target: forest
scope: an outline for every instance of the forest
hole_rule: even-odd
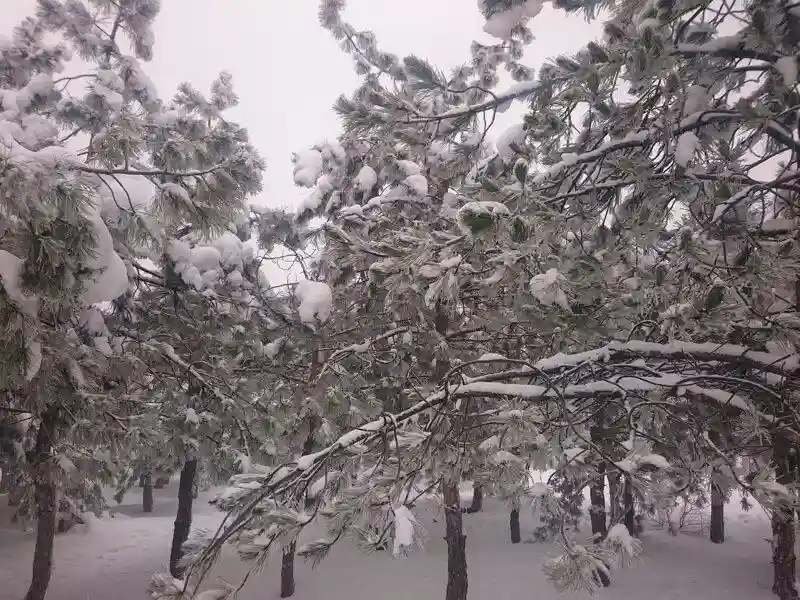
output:
[[[286,150],[304,200],[292,209],[256,204],[268,166],[244,126],[228,116],[239,102],[231,73],[221,72],[207,91],[186,82],[162,97],[148,74],[161,0],[36,0],[35,12],[0,38],[0,517],[0,539],[19,540],[0,553],[0,590],[22,579],[24,600],[83,600],[90,596],[60,596],[54,577],[86,567],[67,556],[81,528],[114,530],[121,546],[127,525],[170,529],[161,568],[142,576],[125,600],[233,600],[257,580],[258,597],[349,598],[334,582],[427,557],[440,573],[416,593],[412,571],[398,571],[391,584],[364,579],[363,589],[387,596],[465,600],[501,570],[511,552],[522,565],[515,576],[492,579],[498,600],[525,595],[649,600],[684,597],[628,584],[638,569],[665,567],[681,580],[680,561],[688,555],[707,568],[709,590],[733,580],[754,581],[768,564],[765,593],[741,591],[741,598],[796,600],[796,530],[800,509],[800,5],[797,0],[551,0],[546,8],[602,22],[602,35],[576,53],[529,65],[524,56],[545,7],[542,0],[483,0],[453,3],[453,11],[479,11],[491,44],[473,42],[456,69],[444,69],[421,56],[396,54],[347,20],[345,0],[320,0],[318,21],[350,59],[360,84],[338,92],[339,137]],[[340,551],[348,557],[320,596],[302,591]],[[264,269],[279,259],[299,275],[276,281]],[[521,110],[517,123],[498,131],[494,121],[512,106]],[[238,562],[233,578],[215,576],[218,562]],[[154,521],[170,489],[169,520]],[[739,534],[755,515],[763,515],[763,528]],[[717,598],[705,588],[688,588],[687,597]]]

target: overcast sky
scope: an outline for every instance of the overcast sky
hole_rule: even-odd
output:
[[[246,126],[256,147],[268,161],[264,192],[258,202],[276,206],[292,206],[308,192],[293,186],[291,154],[326,138],[335,138],[340,128],[331,107],[337,95],[350,92],[359,82],[348,57],[341,52],[329,33],[320,27],[317,20],[318,0],[162,0],[162,10],[156,21],[154,59],[146,68],[163,98],[170,98],[177,84],[185,80],[205,91],[220,70],[230,70],[241,102],[230,117]],[[415,53],[445,70],[469,60],[469,44],[474,39],[488,43],[493,39],[482,32],[483,22],[475,0],[349,0],[345,16],[356,28],[373,30],[382,48],[402,56]],[[582,17],[568,17],[547,7],[531,24],[537,38],[526,54],[525,64],[537,67],[548,58],[578,49],[600,33],[600,23],[587,24]],[[35,8],[35,0],[0,0],[0,33],[6,33]],[[497,135],[519,115],[523,107],[517,106],[500,117],[493,133]]]

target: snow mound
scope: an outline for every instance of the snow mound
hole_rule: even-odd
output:
[[[295,287],[295,295],[301,303],[298,310],[302,322],[308,324],[313,324],[317,318],[322,323],[327,321],[331,316],[333,305],[332,293],[329,287],[325,283],[308,280],[303,280]]]
[[[294,154],[293,159],[294,166],[293,173],[295,183],[309,188],[314,186],[323,169],[323,156],[319,151],[311,149],[299,152]]]
[[[87,210],[85,215],[91,224],[96,242],[93,255],[86,261],[86,266],[93,272],[84,282],[82,300],[89,305],[112,300],[119,297],[127,290],[129,283],[127,267],[114,249],[113,240],[109,231],[101,216],[101,211],[99,203]]]
[[[129,213],[143,211],[150,206],[155,195],[156,186],[145,177],[124,174],[112,177],[98,176],[98,193],[100,200],[100,215],[105,221],[113,223],[118,220],[123,211]]]
[[[407,177],[402,183],[417,195],[424,196],[428,194],[428,182],[424,175],[419,174],[415,174]]]
[[[505,40],[511,39],[513,29],[519,25],[524,24],[533,17],[537,16],[542,9],[543,5],[542,0],[526,0],[524,3],[502,10],[497,11],[488,18],[484,26],[483,30],[487,33],[495,37]],[[481,4],[484,0],[480,0]]]
[[[415,529],[417,523],[415,517],[406,506],[398,506],[393,509],[394,515],[394,531],[393,556],[397,557],[402,553],[404,548],[409,548],[413,546]]]
[[[364,165],[360,170],[355,180],[356,187],[359,191],[368,192],[377,184],[378,178],[374,169],[368,165]]]
[[[566,283],[566,279],[561,275],[557,269],[552,268],[541,274],[535,275],[530,281],[529,287],[532,294],[540,303],[546,306],[551,306],[555,305],[567,311],[569,310],[569,304],[565,293],[562,288]]]
[[[497,151],[499,156],[507,162],[514,157],[516,153],[512,146],[521,147],[525,140],[525,131],[522,124],[517,124],[508,128],[501,134],[496,143]]]
[[[234,234],[230,232],[227,232],[212,242],[212,246],[220,253],[220,263],[226,267],[242,270],[243,266],[243,258],[244,246],[242,241]]]

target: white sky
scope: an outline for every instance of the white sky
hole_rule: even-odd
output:
[[[274,206],[293,206],[309,192],[293,185],[291,154],[326,138],[335,138],[340,128],[331,107],[336,97],[355,88],[359,81],[349,58],[341,52],[329,33],[320,27],[317,20],[318,0],[162,0],[162,10],[156,22],[154,60],[144,67],[164,99],[170,98],[178,83],[188,81],[204,92],[221,69],[231,71],[240,104],[231,114],[232,119],[247,127],[253,142],[267,161],[264,191],[258,202]],[[399,55],[418,54],[445,70],[469,60],[469,45],[473,39],[489,43],[493,39],[482,32],[483,22],[475,0],[349,0],[344,17],[358,29],[373,29],[382,48]],[[524,63],[538,68],[548,57],[575,51],[600,33],[600,23],[587,24],[582,17],[569,17],[549,9],[549,4],[531,24],[537,38],[529,48]],[[35,0],[1,0],[0,33],[8,33],[13,26],[34,10]],[[522,114],[522,107],[517,105],[496,120],[495,136]]]

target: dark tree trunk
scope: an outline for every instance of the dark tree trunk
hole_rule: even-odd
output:
[[[725,538],[724,515],[724,505],[725,501],[724,494],[722,490],[717,483],[720,473],[717,468],[713,468],[711,473],[710,484],[711,514],[709,535],[711,543],[723,543]],[[720,446],[722,441],[720,433],[713,428],[710,432],[710,439],[715,445]]]
[[[773,544],[772,556],[774,571],[774,582],[772,590],[781,600],[797,600],[798,596],[795,580],[795,565],[796,559],[794,549],[795,535],[793,523],[782,510],[777,509],[773,512],[772,521]]]
[[[35,492],[37,507],[37,531],[32,570],[32,579],[25,600],[44,600],[49,584],[52,571],[54,538],[56,531],[57,512],[56,507],[56,488],[52,456],[57,424],[56,415],[53,409],[49,409],[41,416],[41,422],[37,435],[33,459]]]
[[[296,551],[296,542],[292,542],[282,551],[281,570],[281,598],[286,598],[292,596],[295,590],[294,566]],[[319,424],[316,417],[310,416],[308,423],[308,432],[301,451],[303,455],[307,455],[313,452],[315,444],[315,435]]]
[[[606,466],[605,461],[600,460],[596,466],[594,476],[590,485],[590,517],[593,541],[598,544],[607,537],[607,521],[605,495]],[[594,423],[590,430],[590,439],[597,447],[602,447],[604,439],[604,433],[605,417],[604,410],[599,410]],[[607,570],[595,569],[594,575],[604,588],[610,586],[610,579]]]
[[[467,512],[472,513],[480,512],[482,509],[483,497],[482,486],[479,484],[475,484],[473,490],[473,496],[471,505]]]
[[[778,504],[773,508],[772,521],[772,556],[774,572],[774,582],[772,590],[781,600],[798,600],[798,594],[795,579],[795,535],[793,513],[792,507],[787,504]],[[773,459],[776,469],[776,478],[777,482],[786,486],[791,484],[793,470],[791,464],[791,447],[788,439],[779,430],[772,435]]]
[[[593,538],[597,542],[603,540],[607,534],[606,508],[605,501],[605,462],[600,462],[596,468],[596,474],[590,487],[590,516]]]
[[[632,485],[630,478],[626,475],[624,482],[623,500],[624,518],[624,523],[630,535],[634,537],[638,535],[636,524],[634,505],[634,501]]]
[[[153,494],[152,475],[148,473],[143,475],[143,483],[142,506],[144,514],[153,512],[154,504]]]
[[[181,471],[178,492],[178,506],[176,518],[174,524],[174,530],[170,558],[170,572],[173,577],[181,579],[186,569],[180,565],[183,554],[183,545],[188,538],[190,532],[192,520],[193,492],[194,482],[197,466],[197,459],[186,461]]]
[[[296,543],[292,542],[282,553],[281,568],[281,598],[286,598],[294,595],[295,587],[294,568]]]
[[[590,487],[590,516],[593,540],[597,543],[601,542],[607,535],[606,507],[605,506],[605,462],[598,463],[595,477]],[[607,571],[596,569],[594,574],[603,587],[609,587],[611,582]],[[626,526],[630,531],[630,526],[627,521],[627,514],[626,516]]]
[[[281,568],[281,598],[287,598],[292,596],[295,591],[294,566],[294,560],[296,549],[296,542],[291,542],[287,547],[283,549]]]
[[[446,592],[446,600],[467,600],[468,578],[465,547],[466,543],[466,537],[463,533],[458,484],[455,482],[443,484],[446,524],[446,538],[448,553],[448,576]]]
[[[610,500],[609,507],[609,521],[613,524],[620,522],[621,518],[620,498],[621,496],[621,476],[617,473],[609,473],[607,477],[608,481],[609,493]]]
[[[716,470],[712,473],[711,486],[711,508],[710,531],[710,541],[714,543],[723,543],[725,539],[724,512],[724,507],[725,499],[722,490],[714,480]]]
[[[510,511],[510,530],[511,542],[515,544],[521,542],[521,533],[520,528],[519,509],[515,508]]]
[[[606,468],[605,461],[600,460],[596,466],[595,474],[590,486],[590,516],[593,538],[596,543],[603,540],[607,534],[606,508],[605,497],[605,474]],[[596,416],[594,423],[590,430],[590,438],[593,444],[602,447],[604,435],[605,416],[602,408]]]

